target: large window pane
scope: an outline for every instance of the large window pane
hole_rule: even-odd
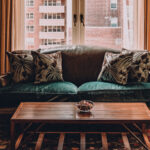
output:
[[[28,49],[48,48],[50,47],[68,44],[70,40],[69,39],[71,36],[70,32],[72,32],[72,13],[71,15],[72,9],[72,0],[25,0],[25,48]],[[32,38],[32,42],[28,41]]]
[[[128,40],[128,44],[127,42],[125,43],[129,45],[127,46],[131,48],[133,47],[133,0],[85,0],[85,44],[90,45],[95,45],[113,48],[121,49],[123,46],[125,41]]]

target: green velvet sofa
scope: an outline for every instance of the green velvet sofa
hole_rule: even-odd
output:
[[[98,47],[80,46],[63,46],[55,48],[41,50],[37,50],[41,53],[52,53],[57,51],[61,51],[62,55],[62,61],[63,75],[64,81],[62,82],[46,83],[38,85],[34,85],[34,84],[30,82],[28,83],[24,83],[12,84],[10,74],[5,75],[0,77],[0,107],[7,106],[17,106],[20,102],[25,101],[78,101],[82,99],[89,99],[94,101],[105,102],[149,102],[150,92],[150,83],[131,83],[125,86],[112,83],[97,81],[98,74],[101,70],[102,65],[105,53],[106,52],[120,53],[120,51],[112,49],[102,48]],[[22,51],[15,51],[15,53],[20,52]]]

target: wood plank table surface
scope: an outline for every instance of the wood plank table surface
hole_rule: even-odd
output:
[[[86,123],[90,124],[112,123],[110,124],[117,123],[145,123],[150,121],[150,112],[146,104],[144,103],[106,103],[96,102],[94,103],[94,107],[91,111],[90,113],[79,113],[78,110],[73,102],[23,102],[25,103],[21,103],[14,114],[11,119],[11,149],[14,150],[15,148],[15,124],[18,123],[32,123],[36,122],[40,123],[44,123],[61,124],[59,123],[67,124],[71,123],[76,124],[86,124]],[[83,144],[82,147],[84,147]]]
[[[95,106],[94,107],[91,111],[91,113],[78,113],[78,111],[76,107],[75,108],[75,103],[65,102],[32,102],[26,103],[21,103],[11,119],[11,121],[19,122],[21,121],[25,121],[25,122],[29,121],[37,122],[42,121],[46,121],[54,123],[58,123],[60,122],[67,123],[71,122],[72,123],[78,123],[82,121],[84,122],[88,121],[95,122],[112,122],[123,121],[127,122],[144,121],[150,121],[150,112],[148,108],[145,103],[105,103],[95,102]]]

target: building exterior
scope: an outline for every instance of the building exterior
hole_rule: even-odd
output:
[[[25,3],[25,45],[26,49],[31,49],[46,48],[52,46],[64,44],[66,39],[66,32],[65,17],[66,13],[65,12],[65,0],[26,0]]]
[[[87,0],[86,3],[85,7],[85,11],[86,17],[85,15],[86,20],[85,25],[86,23],[85,34],[85,44],[92,45],[96,45],[104,47],[117,48],[119,48],[118,49],[122,47],[122,39],[123,19],[123,1],[121,0]]]
[[[46,48],[58,45],[67,44],[72,44],[72,29],[71,25],[68,21],[72,22],[72,15],[68,15],[67,13],[71,14],[72,12],[69,5],[71,5],[70,0],[26,0],[25,9],[25,19],[26,17],[25,24],[26,28],[25,29],[26,49],[31,49]],[[83,44],[90,45],[96,45],[106,47],[115,48],[119,49],[123,47],[123,39],[124,35],[123,34],[127,31],[124,31],[125,24],[129,24],[124,22],[125,6],[128,10],[129,3],[128,0],[124,3],[123,0],[86,0],[85,3],[85,43]],[[126,30],[130,27],[126,26]],[[133,31],[130,29],[131,33]]]

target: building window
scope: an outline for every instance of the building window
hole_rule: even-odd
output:
[[[53,43],[54,42],[50,39],[48,39],[48,45],[52,45]]]
[[[53,32],[57,32],[57,27],[55,25],[53,28]]]
[[[34,44],[34,38],[28,38],[27,37],[26,42],[28,46],[33,46]]]
[[[53,15],[53,19],[56,19],[56,16],[58,15],[54,14]]]
[[[61,6],[61,0],[57,0],[57,4],[55,5],[60,6]]]
[[[53,17],[53,15],[52,14],[48,14],[48,19],[52,19]]]
[[[49,28],[47,26],[43,26],[42,28],[42,32],[47,32],[47,28]]]
[[[56,6],[56,0],[53,0],[53,6]]]
[[[57,14],[57,19],[61,19],[61,14]]]
[[[52,32],[53,30],[52,26],[49,26],[48,28],[48,32]]]
[[[60,45],[64,44],[64,40],[52,39],[42,39],[42,45],[47,45],[51,46],[56,45]]]
[[[27,13],[26,16],[27,19],[34,19],[34,14],[32,13]]]
[[[43,13],[42,15],[42,19],[61,19],[62,18],[61,13],[55,14],[56,13],[52,14]],[[29,14],[28,13],[28,15],[29,15]],[[31,15],[31,17],[32,17],[32,16]]]
[[[61,27],[59,25],[57,28],[57,32],[61,32]]]
[[[117,9],[117,0],[111,0],[111,5],[110,3],[111,7],[110,5],[111,9]]]
[[[32,26],[27,26],[26,28],[28,33],[29,32],[34,32],[34,26],[30,25]]]
[[[26,0],[26,6],[34,6],[34,0]]]
[[[116,17],[112,17],[111,20],[111,27],[118,27],[118,18]]]
[[[41,30],[43,32],[63,32],[63,30],[61,26],[43,26]]]
[[[61,5],[61,1],[59,0],[55,1],[57,0],[44,0],[44,6],[60,6]]]

